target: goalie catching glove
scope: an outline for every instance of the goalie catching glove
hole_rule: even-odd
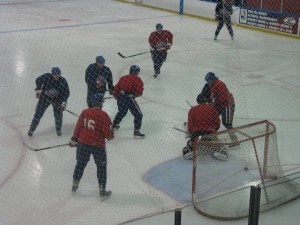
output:
[[[72,137],[70,141],[69,142],[69,146],[72,147],[76,147],[78,144],[78,139],[77,139],[73,137]]]

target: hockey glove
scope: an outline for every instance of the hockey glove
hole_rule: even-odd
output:
[[[172,44],[171,43],[167,43],[167,44],[166,48],[169,49],[171,48]]]
[[[109,90],[109,94],[112,95],[114,94],[114,90]]]
[[[41,97],[43,92],[41,91],[43,90],[37,89],[35,90],[36,96],[36,98],[40,98]]]
[[[73,136],[69,142],[69,146],[72,147],[76,147],[78,143],[78,140],[75,138]]]
[[[220,18],[220,15],[219,14],[215,14],[215,19],[217,22]]]
[[[63,112],[66,108],[67,103],[66,102],[62,102],[62,103],[60,107]]]

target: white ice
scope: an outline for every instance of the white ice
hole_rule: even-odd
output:
[[[143,181],[142,176],[154,166],[182,155],[181,150],[186,143],[183,134],[173,129],[174,125],[179,126],[186,120],[189,107],[186,100],[195,105],[195,98],[204,85],[204,75],[211,70],[228,85],[236,100],[236,114],[234,125],[236,126],[259,120],[268,119],[276,125],[279,154],[283,164],[299,165],[300,159],[299,153],[300,101],[299,95],[300,81],[300,44],[299,40],[244,29],[234,26],[235,40],[231,41],[225,27],[221,32],[218,42],[212,40],[216,26],[215,23],[156,10],[108,0],[33,1],[13,0],[0,2],[0,87],[0,128],[0,224],[6,225],[51,224],[79,225],[86,224],[116,224],[185,206]],[[64,77],[68,80],[71,93],[67,108],[78,114],[86,107],[86,85],[84,81],[84,73],[87,66],[94,62],[96,55],[103,55],[112,71],[115,84],[122,75],[128,74],[129,65],[136,64],[141,67],[140,75],[145,85],[144,95],[137,99],[144,114],[142,130],[146,135],[145,140],[136,140],[132,138],[133,128],[133,118],[129,112],[122,122],[120,130],[116,132],[116,138],[107,144],[108,162],[108,180],[107,187],[113,191],[112,197],[104,202],[100,202],[97,188],[96,169],[92,158],[86,169],[78,190],[75,195],[71,195],[72,176],[75,164],[75,149],[64,147],[37,152],[31,151],[22,144],[24,142],[33,147],[38,148],[67,143],[72,135],[77,118],[69,113],[64,112],[63,135],[58,138],[55,132],[53,113],[50,107],[46,112],[33,136],[28,138],[27,133],[33,116],[36,102],[34,90],[37,76],[50,71],[52,66],[59,66]],[[174,34],[174,44],[158,78],[153,79],[153,68],[150,54],[124,59],[116,55],[119,51],[126,55],[148,51],[148,37],[159,21]],[[261,214],[259,224],[290,225],[299,225],[299,213],[300,201],[296,201]],[[239,225],[247,223],[247,219],[229,222],[212,220],[198,214],[191,205],[183,209],[182,224],[187,225],[234,224]],[[174,224],[174,213],[170,212],[127,224]],[[113,120],[117,111],[116,100],[110,99],[105,102],[104,108]],[[185,176],[185,174],[174,174],[174,176]]]

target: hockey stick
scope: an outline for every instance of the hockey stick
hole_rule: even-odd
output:
[[[68,112],[73,115],[78,117],[80,116],[75,113],[67,109],[64,110],[67,112]]]
[[[46,99],[53,107],[57,108],[61,108],[62,107],[52,102],[48,99]],[[67,109],[63,110],[66,111],[75,116],[79,117],[79,115]]]
[[[132,55],[126,56],[125,56],[120,52],[117,53],[120,57],[125,58],[133,57],[136,56],[146,54],[152,52],[150,51],[146,51],[148,52],[144,52]],[[159,49],[155,50],[158,51],[166,49],[167,48],[161,48]]]
[[[119,52],[117,53],[120,57],[125,58],[133,57],[136,56],[146,54],[151,52],[152,51],[148,51],[146,52],[140,53],[132,55],[126,56],[125,56],[121,53]]]
[[[191,108],[193,107],[187,99],[186,102]]]
[[[113,96],[109,96],[111,97],[106,97],[103,99],[111,99],[115,97]]]
[[[69,145],[69,143],[65,144],[56,145],[42,148],[33,148],[28,145],[27,144],[23,142],[23,145],[29,149],[33,151],[38,151],[50,149],[60,147]]]
[[[174,126],[173,129],[180,131],[186,134],[190,134],[190,133],[186,131],[181,129]]]

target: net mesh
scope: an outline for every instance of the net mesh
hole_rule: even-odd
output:
[[[205,215],[223,220],[228,219],[235,219],[248,216],[249,198],[249,187],[253,185],[260,185],[264,187],[261,199],[261,211],[276,207],[295,198],[300,197],[299,184],[288,180],[284,175],[283,169],[279,159],[276,132],[276,127],[268,121],[262,121],[256,123],[234,128],[234,129],[216,133],[212,135],[204,136],[199,141],[195,148],[194,171],[193,196],[193,202],[196,209],[201,213]],[[230,140],[230,132],[234,132],[237,135],[238,141],[234,142]],[[281,185],[275,186],[276,183],[285,183]],[[271,186],[275,185],[271,188],[265,188],[264,186]]]

